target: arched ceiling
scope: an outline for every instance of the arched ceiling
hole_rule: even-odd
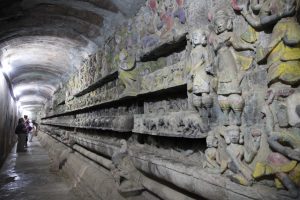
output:
[[[13,87],[14,95],[24,109],[31,110],[35,110],[41,108],[46,101],[50,99],[60,83],[64,81],[79,68],[83,60],[102,46],[104,40],[114,28],[128,18],[134,16],[138,10],[146,0],[0,0],[0,62],[2,70],[6,73]]]

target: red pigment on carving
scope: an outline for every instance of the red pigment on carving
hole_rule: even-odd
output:
[[[184,0],[176,0],[177,4],[180,6],[182,6],[184,2]]]
[[[234,10],[239,11],[241,11],[241,9],[238,4],[237,1],[238,0],[231,0],[231,4]]]
[[[149,2],[149,6],[153,11],[157,9],[157,0],[150,0]]]

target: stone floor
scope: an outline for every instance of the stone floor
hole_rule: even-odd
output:
[[[0,172],[0,200],[77,200],[82,199],[73,194],[70,187],[64,179],[56,174],[49,171],[49,158],[46,151],[42,147],[35,137],[32,143],[31,142],[26,153],[16,153],[16,148],[14,148],[8,157],[2,168]]]

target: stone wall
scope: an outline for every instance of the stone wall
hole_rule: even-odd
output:
[[[114,178],[117,190],[123,198],[146,197],[141,195],[146,191],[154,195],[148,198],[173,199],[175,193],[185,199],[294,199],[299,197],[300,171],[300,70],[300,26],[296,18],[299,6],[296,0],[237,1],[221,0],[204,1],[194,0],[148,0],[136,16],[124,24],[106,42],[103,48],[84,62],[80,70],[71,77],[55,94],[52,101],[48,103],[42,122],[42,130],[51,135],[100,165]],[[156,181],[160,188],[149,186],[148,181]]]
[[[15,101],[12,99],[10,91],[5,78],[1,72],[0,75],[0,111],[1,115],[0,120],[0,167],[16,141],[16,137],[14,131],[16,126],[17,120],[17,110]]]

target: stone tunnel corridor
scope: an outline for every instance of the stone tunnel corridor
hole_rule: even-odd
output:
[[[90,200],[197,200],[205,199],[220,200],[300,200],[300,0],[0,0],[0,200],[20,199],[25,200],[45,199]],[[25,146],[25,137],[31,135],[31,122],[37,123],[38,135],[25,151],[16,153],[16,145]],[[21,118],[26,114],[31,121],[23,123]]]

